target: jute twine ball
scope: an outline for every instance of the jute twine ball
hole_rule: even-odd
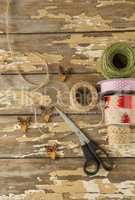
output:
[[[132,139],[131,137],[132,135],[131,130],[129,126],[121,125],[109,125],[107,129],[108,137],[108,139],[109,145],[120,144],[126,144],[130,143]]]
[[[74,87],[71,88],[70,95],[70,102],[72,109],[80,112],[86,112],[93,109],[97,106],[98,96],[98,94],[96,88],[88,82],[84,81],[80,81],[82,82],[79,82],[72,86]],[[77,100],[76,96],[78,89],[80,89],[81,88],[87,88],[91,94],[91,100],[88,105],[81,105]]]

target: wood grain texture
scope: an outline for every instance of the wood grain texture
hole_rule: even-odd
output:
[[[106,172],[101,168],[99,172],[96,176],[90,178],[85,175],[82,169],[83,160],[78,158],[73,160],[73,159],[68,158],[55,161],[52,161],[48,159],[11,159],[1,159],[0,172],[0,182],[1,186],[0,191],[0,199],[4,200],[41,199],[58,199],[62,200],[69,199],[69,200],[73,199],[78,200],[83,199],[87,200],[89,199],[94,200],[96,199],[101,200],[109,199],[107,200],[126,199],[134,199],[135,195],[134,187],[135,185],[135,167],[134,169],[135,159],[114,159],[115,168],[110,172]]]
[[[34,115],[32,118],[32,122],[29,128],[27,133],[23,133],[20,127],[16,116],[1,116],[0,119],[1,123],[0,124],[0,158],[31,158],[29,157],[36,158],[41,158],[50,157],[47,151],[48,147],[57,144],[58,148],[57,153],[57,157],[82,157],[83,155],[80,147],[80,143],[77,136],[70,130],[62,119],[58,116],[53,117],[51,122],[47,123],[44,123],[42,118],[40,117],[37,118],[37,124],[34,120]],[[95,141],[105,149],[108,153],[110,157],[134,157],[135,153],[135,130],[133,127],[131,130],[131,141],[127,144],[118,144],[108,145],[108,136],[106,127],[100,128],[92,128],[90,123],[95,124],[98,120],[98,116],[93,114],[91,115],[69,115],[79,127],[85,132],[87,136]]]
[[[0,146],[0,158],[13,158],[44,157],[48,157],[47,150],[46,146],[56,143],[59,145],[58,157],[74,157],[83,156],[80,148],[80,144],[77,138],[72,134],[70,130],[63,121],[58,115],[54,109],[53,116],[50,123],[45,123],[40,115],[41,113],[39,106],[43,105],[48,106],[58,104],[63,111],[72,114],[71,116],[80,127],[81,128],[85,129],[86,133],[104,147],[108,151],[110,156],[117,157],[134,157],[135,153],[134,136],[134,128],[131,133],[133,137],[130,144],[125,145],[121,145],[109,146],[107,139],[107,129],[103,128],[98,130],[99,129],[91,129],[91,124],[97,124],[101,119],[101,110],[97,107],[93,110],[87,113],[79,113],[70,106],[69,96],[70,90],[75,83],[82,81],[87,81],[95,85],[101,78],[100,74],[94,73],[89,74],[72,74],[69,78],[65,83],[61,83],[58,79],[58,74],[51,74],[50,81],[45,90],[35,92],[31,92],[31,86],[30,86],[17,75],[2,75],[0,87],[0,116],[1,114],[0,122],[1,139]],[[29,130],[27,134],[23,134],[18,126],[17,115],[32,116],[32,123]],[[36,83],[40,83],[44,79],[45,75],[41,74],[29,75],[28,74],[24,76],[29,80]],[[34,105],[36,105],[37,109],[38,118],[37,119],[38,123],[35,124],[34,119]],[[57,90],[61,95],[61,101],[57,102]],[[21,91],[25,88],[26,91]],[[5,146],[7,147],[5,150]]]
[[[135,2],[132,0],[128,1],[128,0],[111,1],[101,0],[64,0],[66,1],[60,0],[51,1],[49,0],[40,0],[37,4],[37,0],[25,0],[21,1],[15,0],[11,1],[9,13],[10,32],[15,33],[36,33],[43,32],[41,33],[50,32],[77,32],[81,31],[86,32],[96,31],[129,30],[135,30],[135,14],[134,16]],[[5,32],[5,18],[4,18],[6,7],[6,1],[1,0],[0,5],[2,5],[1,9],[0,24],[0,32]]]
[[[0,73],[3,73],[0,77],[0,200],[109,200],[135,200],[135,128],[131,126],[131,142],[127,144],[115,145],[108,145],[108,140],[107,127],[91,128],[91,124],[97,124],[101,119],[101,113],[100,109],[96,108],[87,113],[80,113],[74,110],[70,105],[69,96],[70,90],[75,83],[82,81],[87,81],[95,86],[98,81],[104,79],[101,75],[100,62],[102,54],[106,47],[116,42],[121,41],[128,42],[133,47],[135,47],[135,4],[134,0],[114,0],[110,1],[102,0],[42,0],[38,1],[34,0],[10,0],[9,15],[7,19],[7,1],[0,0]],[[82,170],[83,162],[83,157],[78,138],[71,131],[66,125],[54,109],[50,122],[45,124],[39,107],[43,105],[46,107],[54,105],[56,102],[64,112],[68,113],[75,122],[86,134],[86,135],[94,140],[106,150],[114,163],[114,169],[110,172],[105,171],[101,168],[99,172],[96,176],[90,178],[85,175]],[[61,64],[66,69],[72,67],[73,70],[67,81],[63,83],[59,81],[59,67]],[[25,118],[30,116],[32,120],[27,133],[23,133],[18,123],[18,115]],[[50,80],[48,86],[37,91],[32,92],[35,87],[33,84],[40,84],[46,78],[45,63],[48,62]],[[57,154],[57,159],[54,161],[49,158],[47,148],[56,143],[58,147]],[[6,20],[9,20],[9,46],[6,34]],[[20,70],[24,77],[32,83],[28,84],[18,73]],[[34,110],[35,105],[37,109],[37,121],[35,121]],[[58,96],[59,96],[61,101],[57,102]],[[10,46],[13,52],[9,52]]]
[[[31,114],[35,111],[33,111],[34,106],[36,106],[38,111],[40,106],[53,106],[57,105],[61,107],[65,112],[79,113],[75,108],[71,106],[70,95],[70,91],[73,86],[77,83],[81,81],[86,81],[90,84],[91,84],[95,87],[97,87],[96,83],[103,79],[97,73],[94,73],[90,74],[77,74],[71,74],[67,80],[66,82],[61,82],[58,74],[50,74],[48,84],[36,91],[34,90],[40,85],[44,82],[47,77],[46,74],[37,74],[33,75],[31,74],[27,74],[23,75],[25,79],[25,80],[19,75],[15,74],[9,75],[2,75],[0,78],[0,114],[16,114],[20,112],[22,114]],[[92,109],[92,111],[96,112],[96,111],[97,107],[95,103],[95,108]],[[31,85],[31,83],[35,84],[37,85]]]
[[[38,72],[43,72],[44,68],[44,63],[47,62],[49,66],[49,73],[58,73],[58,69],[60,65],[66,68],[73,67],[73,73],[82,73],[101,72],[101,62],[100,64],[102,54],[106,47],[112,44],[119,41],[128,42],[133,47],[135,47],[135,32],[127,32],[129,31],[122,33],[121,32],[117,33],[107,32],[103,33],[99,33],[69,34],[32,34],[11,35],[10,40],[13,51],[14,49],[14,54],[15,55],[11,56],[10,52],[4,51],[8,49],[6,36],[0,36],[0,72],[13,72],[17,71],[17,67],[20,67],[21,71],[27,73],[33,72],[34,73]]]

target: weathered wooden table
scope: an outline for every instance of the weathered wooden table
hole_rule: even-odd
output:
[[[83,159],[78,139],[68,128],[54,110],[50,123],[44,123],[38,108],[37,124],[34,123],[34,112],[32,103],[22,101],[22,87],[26,90],[25,94],[27,97],[32,96],[33,101],[38,107],[41,103],[39,99],[43,99],[44,104],[55,103],[57,98],[56,94],[61,94],[63,101],[69,105],[69,95],[63,96],[65,88],[70,88],[76,83],[82,80],[88,81],[94,85],[103,78],[99,72],[100,62],[100,58],[104,49],[112,43],[120,41],[125,41],[135,45],[135,0],[124,0],[51,0],[11,0],[9,11],[9,39],[13,50],[13,54],[9,53],[6,34],[6,16],[7,4],[6,0],[0,0],[0,71],[2,74],[0,77],[0,199],[5,200],[63,200],[110,200],[122,199],[127,200],[135,199],[135,140],[134,136],[131,144],[123,145],[117,145],[109,146],[106,137],[106,128],[93,131],[90,128],[90,123],[94,124],[100,121],[101,115],[100,111],[96,108],[88,113],[78,113],[71,109],[70,106],[64,107],[60,105],[64,112],[68,112],[78,125],[90,136],[102,145],[109,153],[115,163],[115,167],[112,172],[107,172],[102,169],[97,175],[91,178],[87,177],[82,171]],[[49,66],[50,80],[47,88],[31,93],[34,87],[32,84],[28,84],[18,73],[18,67],[27,80],[37,84],[45,79],[43,59],[47,60]],[[22,117],[31,116],[33,121],[27,133],[22,133],[17,121],[18,116]],[[66,68],[73,67],[73,72],[66,82],[63,83],[59,81],[58,69],[61,64]],[[54,143],[58,144],[58,158],[55,162],[49,158],[45,147]],[[40,126],[42,130],[38,130]],[[134,135],[134,128],[132,132]]]

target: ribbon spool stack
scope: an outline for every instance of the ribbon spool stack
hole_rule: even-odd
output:
[[[109,144],[118,144],[129,143],[132,137],[130,129],[130,125],[135,125],[135,80],[133,77],[135,73],[135,50],[126,43],[119,42],[112,45],[105,50],[102,57],[102,72],[103,76],[110,80],[104,80],[99,82],[101,89],[101,97],[104,102],[104,120],[106,126],[107,124],[108,136]]]

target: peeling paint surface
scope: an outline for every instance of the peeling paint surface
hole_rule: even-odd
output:
[[[49,174],[45,177],[43,165],[43,160],[39,159],[38,163],[34,161],[33,166],[33,171],[30,172],[31,168],[32,167],[24,162],[26,168],[21,169],[25,171],[20,175],[25,177],[30,176],[35,174],[37,176],[33,180],[36,185],[36,189],[26,190],[19,195],[10,193],[8,196],[4,195],[0,196],[0,199],[4,200],[8,200],[12,199],[17,200],[21,200],[26,199],[26,200],[39,198],[44,199],[55,199],[53,198],[65,200],[65,194],[68,194],[69,199],[77,199],[81,197],[81,199],[110,199],[110,194],[113,199],[121,199],[125,198],[134,199],[135,195],[134,194],[134,188],[135,184],[134,180],[128,180],[117,182],[118,181],[112,182],[108,178],[110,173],[105,171],[102,168],[99,172],[94,178],[88,179],[87,178],[83,171],[80,167],[80,163],[75,159],[73,166],[65,167],[68,169],[60,169],[57,164],[57,169],[55,165],[50,167],[49,161],[46,160],[47,170],[50,170]],[[40,170],[34,168],[40,161],[41,163]],[[114,173],[118,173],[121,172],[117,168]],[[17,171],[13,171],[14,175],[18,173]],[[68,159],[66,163],[70,164],[69,161]],[[8,177],[4,175],[6,179]],[[70,159],[70,163],[71,161],[73,159]],[[62,165],[64,164],[62,160]],[[46,178],[48,180],[46,183]],[[17,163],[20,164],[22,163]],[[10,170],[9,173],[10,175]],[[11,176],[12,179],[12,175]]]
[[[11,194],[8,196],[2,196],[1,195],[0,200],[30,200],[34,199],[34,200],[38,199],[40,200],[44,199],[51,200],[55,200],[60,199],[58,200],[63,200],[62,196],[61,194],[51,193],[53,194],[47,193],[46,193],[42,190],[37,191],[32,190],[30,191],[26,191],[25,194],[17,195]]]
[[[97,3],[98,4],[97,7],[102,7],[110,5],[112,6],[113,5],[122,3],[123,4],[127,2],[126,0],[119,1],[121,0],[116,1],[112,1],[102,0],[98,0]],[[129,4],[134,4],[134,2],[130,1],[128,1]]]
[[[127,127],[132,140],[126,140],[124,144],[121,138],[121,144],[108,140],[116,127],[109,129],[99,122],[102,120],[101,111],[98,106],[94,109],[87,112],[78,112],[71,107],[69,97],[70,91],[74,84],[80,81],[86,81],[96,87],[97,82],[105,79],[101,74],[101,57],[106,47],[118,41],[127,42],[133,47],[135,47],[135,4],[134,0],[112,0],[108,1],[104,0],[39,0],[25,0],[10,2],[8,21],[6,23],[7,1],[0,0],[0,87],[0,200],[135,200],[135,127]],[[76,136],[69,128],[54,109],[49,122],[45,122],[43,117],[42,108],[46,109],[55,105],[59,107],[72,118],[75,123],[85,132],[88,137],[96,142],[107,152],[114,165],[112,171],[105,171],[102,166],[97,174],[91,177],[87,177],[83,170],[84,159],[79,140]],[[66,70],[72,67],[72,72],[65,82],[60,82],[59,77],[59,67],[61,66]],[[22,133],[18,117],[27,118],[31,117],[31,123],[26,133]],[[49,153],[49,148],[54,145],[57,145],[56,160],[52,160]],[[44,87],[34,90],[36,86],[41,84],[46,78],[49,74],[49,82]],[[6,35],[6,24],[9,23],[9,36]],[[120,127],[116,134],[120,134]],[[45,66],[48,66],[48,74]]]
[[[81,29],[80,30],[81,26],[83,31],[85,29],[92,27],[96,24],[97,28],[101,26],[105,28],[106,29],[110,28],[109,27],[108,25],[104,23],[104,21],[100,15],[95,16],[91,18],[83,13],[82,13],[79,15],[71,17],[70,15],[64,14],[60,14],[56,15],[50,12],[49,11],[53,10],[51,9],[55,9],[58,7],[51,7],[47,8],[46,6],[46,8],[38,10],[38,15],[36,16],[31,16],[32,19],[41,19],[45,17],[52,19],[64,19],[64,20],[66,24],[61,28],[62,30],[69,29],[73,29],[77,31],[80,31]],[[110,22],[112,22],[108,20],[108,24]]]

